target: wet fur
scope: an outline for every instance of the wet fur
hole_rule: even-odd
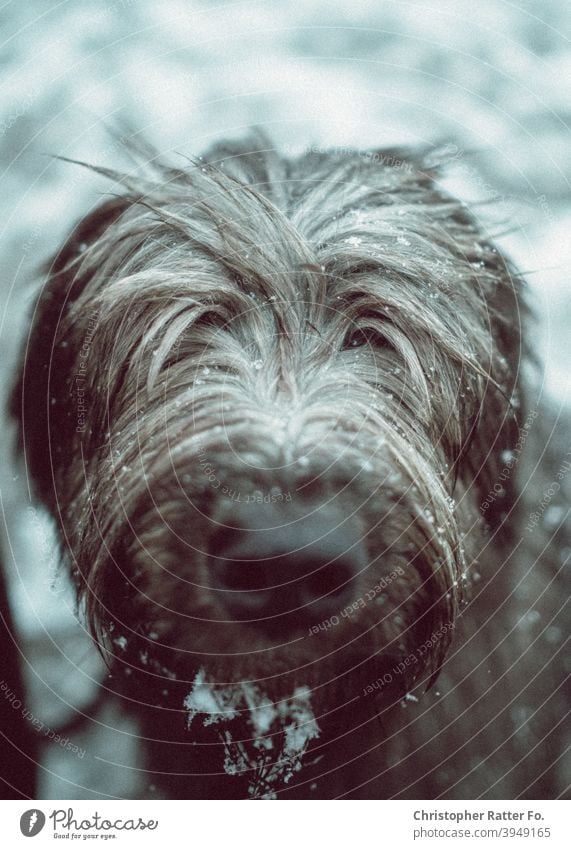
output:
[[[379,156],[310,153],[287,161],[261,137],[218,147],[183,170],[151,158],[134,177],[102,171],[117,183],[117,195],[84,219],[50,267],[36,306],[13,408],[21,423],[21,446],[38,494],[59,524],[63,559],[72,572],[94,636],[108,651],[127,707],[139,716],[153,774],[164,795],[194,797],[247,795],[243,780],[223,775],[219,741],[205,730],[190,739],[182,705],[200,666],[219,683],[253,681],[276,702],[307,685],[322,732],[297,779],[280,792],[291,796],[529,797],[554,794],[558,777],[546,744],[528,761],[529,738],[511,728],[509,675],[514,665],[522,664],[511,686],[519,688],[529,661],[516,630],[526,601],[512,596],[523,574],[534,599],[553,576],[550,556],[536,564],[529,546],[522,556],[518,476],[510,475],[485,512],[481,509],[526,421],[528,391],[522,383],[528,320],[521,280],[466,207],[439,188],[439,152],[392,149]],[[336,624],[310,633],[292,614],[284,617],[282,639],[270,639],[260,627],[229,622],[223,603],[209,583],[210,552],[220,528],[231,524],[237,502],[255,511],[262,493],[289,494],[302,515],[330,502],[341,516],[357,516],[370,561],[352,588],[355,600],[372,598]],[[555,735],[557,674],[529,685],[532,706],[543,686],[554,703],[539,710],[536,735]],[[389,672],[393,682],[369,695],[366,687]],[[397,575],[380,595],[372,589],[392,572]],[[78,420],[78,386],[88,413]]]

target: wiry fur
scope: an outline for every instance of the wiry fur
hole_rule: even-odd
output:
[[[164,793],[175,795],[245,795],[241,780],[224,776],[217,738],[204,731],[198,761],[184,726],[183,700],[201,665],[219,682],[252,681],[273,700],[285,699],[297,685],[309,687],[322,734],[308,754],[310,763],[283,792],[296,795],[475,795],[486,792],[486,776],[510,772],[503,767],[467,768],[454,730],[450,753],[438,741],[449,722],[433,706],[424,722],[405,728],[416,705],[406,694],[422,694],[434,680],[449,650],[459,611],[474,595],[471,576],[476,568],[506,590],[518,494],[511,476],[484,515],[480,506],[498,479],[503,453],[514,446],[527,411],[520,378],[525,317],[520,281],[465,207],[438,187],[438,157],[428,152],[384,151],[384,159],[310,153],[289,162],[252,138],[242,145],[220,146],[184,170],[152,160],[141,177],[114,176],[122,191],[83,221],[54,262],[38,302],[16,401],[25,455],[40,496],[59,522],[63,555],[71,567],[94,634],[112,653],[116,670],[126,671],[125,694],[141,717],[155,770],[183,775],[163,778]],[[232,622],[209,576],[216,539],[237,512],[260,511],[256,493],[291,496],[292,546],[296,519],[330,504],[343,521],[357,522],[369,562],[351,585],[352,599],[372,599],[334,625],[309,634],[295,610],[281,615],[279,638],[260,623]],[[480,681],[468,668],[455,683],[446,707],[461,716]],[[494,787],[490,795],[537,793],[529,768]],[[409,656],[415,660],[383,690],[364,696],[367,686]],[[452,756],[454,766],[438,778],[439,757]],[[379,599],[373,588],[390,573],[396,573]],[[88,411],[78,420],[78,386]],[[418,647],[432,640],[432,650],[419,654]],[[499,643],[497,627],[487,639]]]

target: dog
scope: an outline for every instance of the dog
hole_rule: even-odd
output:
[[[73,577],[84,615],[114,674],[107,686],[138,721],[149,777],[149,798],[548,798],[562,793],[562,721],[565,709],[560,653],[564,639],[558,552],[541,519],[527,532],[528,511],[541,498],[541,485],[523,470],[544,418],[532,403],[533,358],[529,343],[529,315],[522,278],[483,230],[473,213],[440,185],[446,156],[435,149],[310,150],[294,158],[281,157],[263,135],[218,145],[183,169],[143,150],[134,176],[95,167],[118,187],[111,198],[81,220],[47,271],[31,321],[12,404],[27,470],[59,530],[62,560]]]

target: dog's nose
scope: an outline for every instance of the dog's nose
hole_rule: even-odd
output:
[[[316,624],[342,610],[355,597],[358,576],[367,566],[365,546],[354,524],[332,511],[315,511],[303,516],[288,515],[288,511],[270,508],[255,517],[239,516],[243,527],[225,528],[218,534],[213,548],[211,585],[220,593],[224,607],[235,620],[248,621],[270,632],[288,629],[296,625]]]

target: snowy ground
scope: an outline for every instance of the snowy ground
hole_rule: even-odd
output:
[[[458,151],[449,184],[467,200],[500,198],[496,219],[511,232],[501,242],[526,272],[541,321],[536,342],[546,364],[544,391],[557,409],[569,400],[569,366],[571,351],[571,238],[571,138],[571,54],[568,48],[570,13],[566,0],[522,0],[519,5],[498,0],[442,0],[411,2],[399,0],[211,2],[131,0],[68,2],[11,0],[0,10],[0,248],[3,282],[0,294],[0,350],[4,377],[14,361],[28,289],[38,262],[50,253],[74,220],[108,189],[103,180],[49,157],[52,153],[115,166],[120,155],[106,129],[125,119],[162,149],[198,154],[215,138],[240,135],[254,123],[263,127],[287,151],[300,151],[309,144],[366,146],[447,139]],[[53,587],[53,561],[49,530],[42,515],[28,507],[26,487],[7,462],[10,433],[0,444],[1,505],[6,519],[5,550],[19,623],[29,660],[34,709],[54,725],[89,701],[102,667],[74,618],[72,602],[62,579]],[[131,792],[132,773],[125,769],[114,786],[102,766],[106,757],[131,763],[136,755],[127,727],[111,741],[103,729],[90,740],[86,757],[52,750],[40,791],[45,798],[93,796],[97,790],[115,795]],[[4,401],[7,379],[1,381]]]

